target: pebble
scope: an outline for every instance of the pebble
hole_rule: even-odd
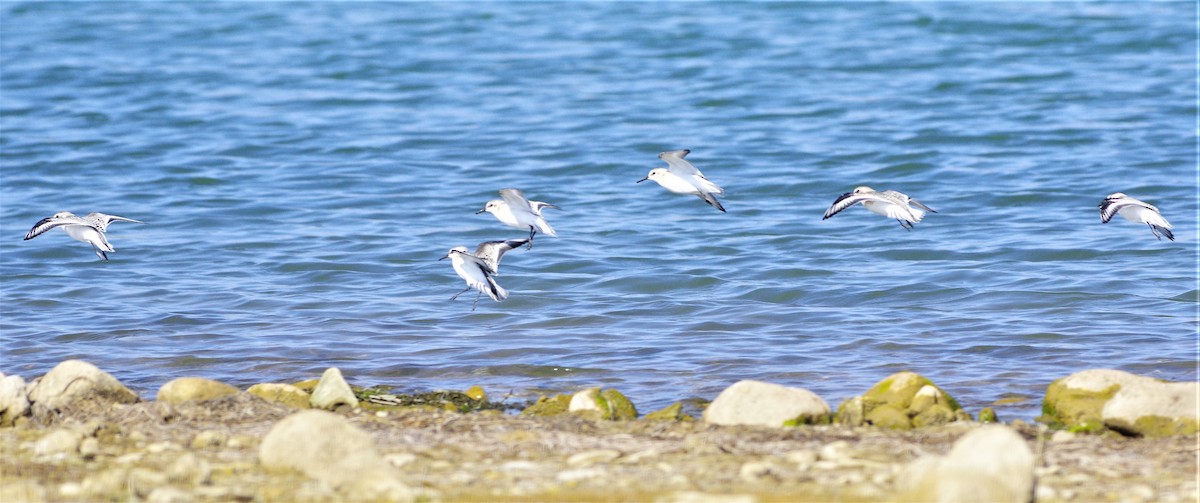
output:
[[[51,432],[43,437],[35,444],[34,449],[35,454],[40,456],[45,455],[66,454],[73,453],[77,451],[83,438],[82,434],[75,431],[59,429]]]
[[[1126,491],[1126,496],[1124,500],[1139,502],[1153,501],[1156,496],[1156,491],[1150,486],[1142,484],[1135,484]]]
[[[83,488],[81,484],[76,482],[66,482],[61,485],[58,492],[60,497],[67,499],[75,499],[80,498],[83,494]]]
[[[397,468],[401,468],[414,462],[418,459],[415,454],[407,452],[402,452],[400,453],[392,453],[383,456],[383,459],[392,466]]]
[[[778,469],[770,463],[755,461],[743,463],[739,471],[739,477],[748,482],[757,482],[768,477],[777,476]]]
[[[90,460],[95,458],[99,454],[100,450],[99,441],[95,438],[89,437],[82,440],[79,446],[79,452],[85,460]]]
[[[785,458],[789,462],[795,465],[798,470],[805,471],[811,469],[818,459],[818,456],[816,452],[809,450],[800,450],[788,453]]]
[[[1050,439],[1053,442],[1067,442],[1075,439],[1077,434],[1066,430],[1060,430],[1053,433]]]
[[[192,495],[182,490],[171,487],[159,487],[152,490],[146,498],[147,503],[190,503],[195,499]]]
[[[567,465],[574,466],[589,465],[599,463],[605,463],[613,461],[621,456],[621,452],[613,449],[599,449],[597,450],[585,451],[570,456],[567,460]]]
[[[169,451],[177,451],[182,450],[182,447],[171,442],[155,442],[146,447],[146,452],[153,454],[157,454]]]
[[[648,449],[631,454],[621,459],[620,463],[635,464],[648,459],[661,456],[663,453],[657,449]]]
[[[189,452],[185,452],[177,457],[166,470],[166,474],[169,480],[174,483],[180,483],[190,485],[196,485],[205,483],[209,481],[211,474],[211,468],[207,461],[200,459],[195,455]]]
[[[227,438],[225,434],[214,430],[207,430],[199,433],[194,437],[191,443],[191,447],[195,449],[203,449],[209,447],[218,447],[226,443]]]
[[[602,469],[594,468],[581,468],[563,471],[557,474],[556,478],[559,482],[568,483],[572,483],[594,478],[601,478],[605,473]]]

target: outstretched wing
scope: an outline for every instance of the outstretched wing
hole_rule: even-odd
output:
[[[528,243],[529,239],[520,239],[516,240],[511,240],[489,241],[480,243],[476,249],[474,255],[477,258],[489,269],[491,274],[498,274],[498,267],[503,255],[510,250],[523,246]]]
[[[536,213],[533,209],[530,202],[520,189],[507,188],[498,191],[511,210],[515,212],[523,209],[532,213]]]
[[[24,237],[24,240],[28,240],[38,236],[52,229],[67,225],[90,225],[90,223],[79,217],[74,216],[64,217],[59,217],[51,216],[38,221]]]
[[[557,209],[562,210],[559,206],[552,204],[540,201],[528,201],[534,213],[540,216],[541,214],[541,210],[547,208]]]
[[[1121,209],[1132,206],[1143,207],[1156,213],[1160,212],[1156,207],[1136,199],[1127,196],[1113,199],[1107,198],[1101,202],[1099,206],[1101,219],[1102,223],[1108,223],[1112,218],[1118,214]]]
[[[827,219],[848,208],[856,204],[878,197],[873,194],[857,194],[853,192],[848,192],[838,197],[824,214],[823,219]]]
[[[107,226],[114,222],[126,222],[144,224],[145,222],[118,216],[105,214],[97,212],[92,212],[82,218],[101,232],[106,232]]]
[[[669,171],[697,187],[701,192],[714,193],[718,195],[724,195],[723,188],[711,181],[697,168],[689,162],[683,159],[691,151],[685,149],[659,153],[659,158],[667,162]]]

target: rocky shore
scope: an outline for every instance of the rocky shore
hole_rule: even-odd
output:
[[[109,374],[83,361],[67,361],[34,380],[8,374],[0,379],[0,501],[124,501],[177,502],[240,501],[650,501],[673,502],[876,501],[1198,501],[1197,397],[1200,383],[1168,383],[1112,370],[1091,370],[1064,377],[1048,387],[1039,423],[1000,422],[985,410],[972,415],[933,383],[916,374],[901,371],[834,409],[808,390],[752,381],[735,382],[692,418],[680,403],[645,415],[616,390],[595,388],[543,399],[516,410],[489,401],[481,388],[404,396],[377,389],[352,388],[337,369],[303,383],[265,383],[243,390],[202,378],[181,378],[163,384],[153,401],[144,401]]]

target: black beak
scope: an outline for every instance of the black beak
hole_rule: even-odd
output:
[[[440,258],[437,260],[440,261],[449,258],[449,254]]]
[[[649,179],[648,177],[641,179],[635,182],[636,183],[640,183],[645,181]]]
[[[485,208],[475,212],[475,214],[480,214],[485,212],[488,210]]]

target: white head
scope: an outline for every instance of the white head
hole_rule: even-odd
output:
[[[67,211],[63,211],[55,214],[51,217],[56,219],[61,218],[73,217],[76,216],[72,213]]]
[[[507,204],[502,200],[498,199],[494,199],[487,202],[484,208],[475,213],[478,214],[485,212],[493,213],[502,207]]]
[[[665,177],[669,174],[669,170],[665,168],[654,168],[648,173],[647,177],[637,181],[636,183],[640,183],[647,180],[653,180],[657,182]]]
[[[858,186],[851,192],[854,194],[860,194],[876,192],[875,190],[867,186]]]
[[[1122,199],[1128,197],[1128,196],[1123,193],[1118,192],[1108,195],[1105,200],[1115,200]]]
[[[448,258],[450,258],[456,254],[468,254],[468,249],[463,246],[457,246],[450,249],[447,254],[443,257],[439,259],[439,261]]]

